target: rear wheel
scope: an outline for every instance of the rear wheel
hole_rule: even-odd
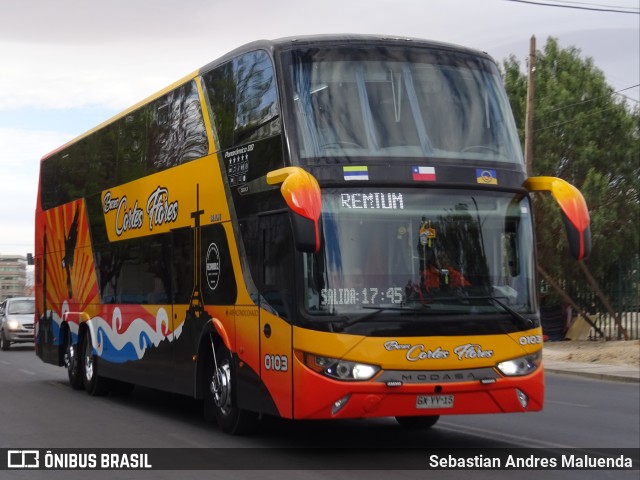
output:
[[[81,374],[81,356],[79,353],[78,345],[73,344],[73,339],[70,330],[67,330],[65,351],[64,358],[64,363],[67,370],[70,385],[74,390],[79,390],[84,388],[83,378]]]
[[[83,356],[83,377],[84,387],[90,395],[96,396],[105,395],[109,389],[108,380],[99,376],[99,359],[97,355],[94,355],[93,350],[90,332],[87,331],[84,337]]]
[[[230,352],[220,341],[215,348],[216,357],[214,362],[213,353],[206,356],[206,363],[204,379],[204,404],[205,416],[209,419],[215,418],[222,431],[229,434],[238,435],[250,433],[257,428],[258,418],[256,413],[247,411],[237,407],[235,396],[235,369]]]
[[[396,417],[396,421],[403,427],[408,428],[423,429],[427,429],[432,427],[437,422],[440,417],[438,414],[434,416],[410,416]]]

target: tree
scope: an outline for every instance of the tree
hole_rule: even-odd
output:
[[[592,241],[592,252],[588,265],[596,278],[601,278],[615,268],[632,260],[636,263],[639,250],[640,200],[640,110],[637,105],[631,106],[618,96],[606,82],[603,72],[595,67],[591,58],[581,58],[579,49],[572,47],[562,49],[555,38],[549,38],[542,52],[537,51],[534,138],[533,175],[549,175],[563,178],[581,190],[590,209]],[[538,261],[543,268],[557,278],[581,277],[568,255],[561,217],[552,199],[539,197],[535,203],[537,230]],[[527,79],[513,54],[502,65],[505,84],[519,129],[520,139],[524,143],[525,110]]]

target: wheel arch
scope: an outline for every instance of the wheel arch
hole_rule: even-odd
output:
[[[212,336],[215,343],[222,343],[229,351],[233,356],[233,350],[231,347],[230,337],[226,329],[220,320],[216,318],[213,318],[205,324],[200,334],[195,360],[196,364],[193,396],[197,399],[203,399],[203,386],[206,362],[211,360],[213,354],[211,346],[211,340]]]

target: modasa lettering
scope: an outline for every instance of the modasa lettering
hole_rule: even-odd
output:
[[[159,226],[165,223],[172,223],[176,221],[178,216],[178,201],[169,202],[169,193],[167,188],[159,186],[149,197],[147,201],[147,214],[149,217],[149,229],[153,230],[154,226]]]

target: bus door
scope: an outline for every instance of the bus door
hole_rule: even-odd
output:
[[[295,302],[295,286],[294,249],[288,212],[259,216],[258,225],[260,244],[260,277],[259,281],[260,331],[261,378],[275,404],[281,416],[292,417],[292,318]]]

